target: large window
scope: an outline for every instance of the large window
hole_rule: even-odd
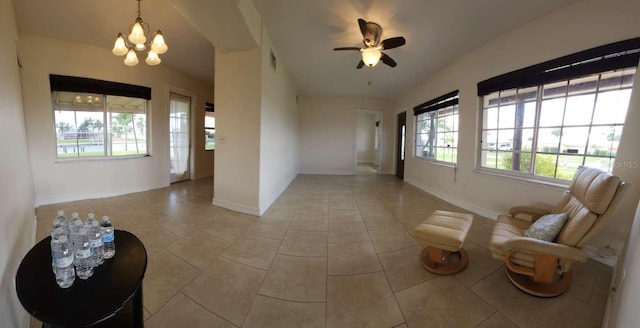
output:
[[[578,166],[582,165],[600,168],[607,171],[612,171],[624,124],[638,59],[637,50],[623,51],[619,49],[608,50],[614,54],[587,54],[586,58],[574,54],[573,63],[555,63],[556,67],[538,67],[534,70],[521,70],[511,82],[507,75],[493,79],[495,90],[490,90],[488,80],[478,84],[479,94],[483,96],[480,164],[482,168],[507,171],[517,175],[533,176],[542,179],[571,180]],[[499,90],[501,85],[521,84],[523,86]],[[619,60],[635,56],[635,60]],[[619,62],[607,61],[613,58]]]
[[[205,150],[215,150],[215,120],[214,105],[210,103],[206,103],[205,112],[204,122],[205,132]]]
[[[107,82],[80,78],[64,77],[57,78],[53,75],[51,79],[53,107],[55,122],[56,148],[57,158],[64,159],[96,157],[113,157],[139,155],[148,155],[147,99],[144,95],[140,98],[128,91],[123,93],[133,95],[135,97],[102,93],[108,89],[90,83],[111,83]],[[101,93],[93,93],[74,91],[62,91],[54,89],[67,89],[95,90]],[[115,90],[113,93],[124,94]],[[78,87],[74,83],[82,86]]]
[[[457,160],[458,124],[458,90],[424,103],[414,108],[415,122],[415,156],[424,159],[435,161],[455,164]]]

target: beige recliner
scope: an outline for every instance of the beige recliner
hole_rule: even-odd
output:
[[[626,182],[602,170],[582,166],[577,169],[569,188],[555,207],[549,210],[527,206],[519,206],[509,209],[510,216],[500,215],[494,228],[489,246],[493,258],[504,261],[507,275],[511,282],[520,289],[530,294],[543,297],[553,297],[564,293],[571,285],[571,265],[575,262],[586,262],[588,258],[582,248],[592,237],[602,229],[611,218],[619,204],[628,186]],[[523,236],[523,232],[527,229],[539,218],[550,213],[567,213],[568,219],[554,240],[550,242]]]

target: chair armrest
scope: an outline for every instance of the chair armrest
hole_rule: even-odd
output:
[[[516,217],[519,215],[523,215],[529,218],[533,221],[537,220],[538,218],[542,216],[550,213],[550,210],[537,207],[529,206],[514,206],[508,211],[512,217]]]
[[[546,254],[570,261],[583,263],[588,260],[588,256],[582,249],[561,244],[554,243],[527,237],[519,237],[508,240],[502,245],[505,252],[524,250],[535,253]]]

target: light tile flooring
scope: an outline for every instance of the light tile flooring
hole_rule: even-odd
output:
[[[347,176],[317,176],[299,175],[261,218],[212,206],[212,180],[208,179],[175,184],[170,187],[122,196],[51,205],[38,208],[38,240],[46,236],[55,211],[78,212],[84,218],[90,212],[111,217],[116,228],[130,231],[142,240],[148,252],[148,267],[144,281],[145,323],[147,327],[579,327],[599,327],[603,316],[612,269],[593,261],[575,266],[573,285],[567,294],[551,299],[536,298],[520,292],[508,282],[501,263],[492,259],[487,247],[494,221],[476,216],[465,246],[470,254],[470,263],[466,270],[453,276],[436,276],[424,270],[418,262],[421,247],[408,232],[434,210],[459,210],[391,176],[375,175]]]

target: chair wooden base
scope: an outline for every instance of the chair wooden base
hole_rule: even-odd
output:
[[[514,272],[505,267],[506,274],[510,281],[518,288],[524,292],[531,295],[545,298],[554,297],[561,295],[567,291],[571,284],[571,280],[572,276],[571,271],[565,272],[562,276],[557,278],[556,281],[549,283],[534,282],[532,277]]]
[[[468,264],[468,252],[461,247],[458,252],[452,252],[433,247],[426,246],[423,250],[420,257],[421,265],[427,270],[433,273],[441,275],[448,275],[457,273],[463,270]]]

